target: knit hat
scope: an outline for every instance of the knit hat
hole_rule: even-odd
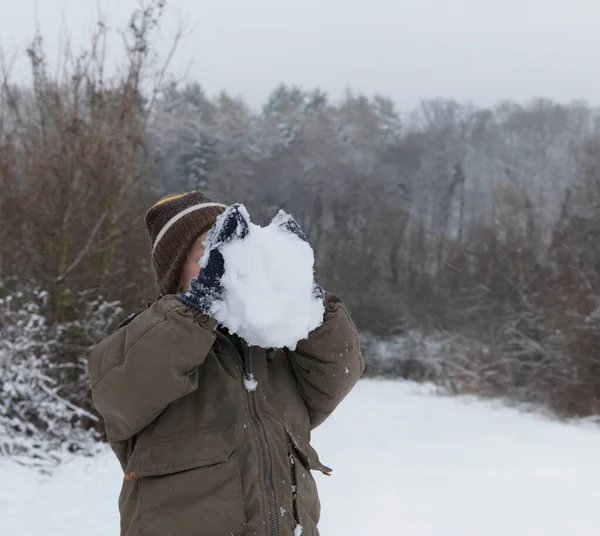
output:
[[[199,191],[164,197],[150,208],[146,214],[145,221],[152,248],[152,263],[159,298],[167,294],[177,293],[180,280],[180,275],[189,250],[197,238],[211,228],[215,223],[218,216],[223,213],[227,206],[213,201]]]

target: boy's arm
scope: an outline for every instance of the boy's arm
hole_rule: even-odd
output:
[[[325,300],[325,312],[323,324],[309,335],[308,339],[299,342],[295,351],[290,352],[291,361],[298,383],[300,393],[307,407],[313,429],[320,425],[333,411],[355,385],[364,370],[364,362],[360,349],[356,328],[343,303],[337,296],[327,293]]]
[[[203,317],[197,320],[195,313],[173,296],[165,296],[92,349],[88,364],[88,369],[95,406],[104,419],[108,438],[114,442],[126,440],[139,432],[154,420],[168,405],[196,389],[198,385],[198,366],[203,363],[215,340],[214,321]]]

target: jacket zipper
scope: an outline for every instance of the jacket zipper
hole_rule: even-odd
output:
[[[227,336],[217,331],[215,333],[218,339],[225,342],[229,346],[234,350],[234,356],[238,367],[242,373],[243,379],[246,378],[246,374],[242,360],[242,358],[239,352],[233,343],[229,340]]]
[[[272,483],[272,465],[269,448],[263,423],[257,413],[254,402],[253,391],[246,389],[247,393],[247,397],[250,414],[257,427],[262,448],[265,465],[264,483],[265,483],[268,495],[271,521],[271,532],[272,536],[278,536],[278,526],[276,512],[276,501],[274,489]],[[233,343],[224,335],[218,334],[220,338],[227,341],[227,344],[233,348],[236,361],[244,380],[248,380],[252,379],[249,370],[249,352],[247,344],[243,340],[244,350],[244,360]]]
[[[251,415],[257,426],[262,446],[265,465],[265,473],[264,477],[267,490],[269,497],[269,501],[271,520],[272,536],[277,536],[278,532],[278,526],[276,512],[276,502],[274,489],[272,483],[272,466],[269,448],[264,427],[258,415],[254,404],[253,391],[247,390],[248,403]],[[245,351],[244,360],[244,365],[245,373],[249,376],[249,353],[248,346],[243,342]]]

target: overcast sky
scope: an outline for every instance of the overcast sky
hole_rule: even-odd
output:
[[[441,97],[470,100],[477,104],[490,105],[502,99],[523,101],[538,95],[565,101],[583,99],[600,106],[600,0],[300,0],[167,0],[167,14],[160,44],[163,53],[179,21],[186,20],[191,33],[182,44],[173,67],[179,75],[192,60],[189,77],[200,82],[211,95],[223,88],[237,95],[243,95],[251,105],[258,105],[280,81],[309,88],[320,87],[336,99],[347,87],[369,94],[379,93],[391,96],[404,110],[413,107],[423,98]],[[0,0],[0,43],[8,55],[23,50],[35,27],[36,15],[53,48],[57,45],[61,26],[66,26],[77,42],[90,27],[100,5],[107,14],[109,25],[121,23],[138,0]],[[20,77],[24,71],[17,65],[16,72]]]

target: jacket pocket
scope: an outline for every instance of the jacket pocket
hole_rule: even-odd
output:
[[[292,480],[293,510],[296,524],[302,526],[302,535],[307,536],[318,535],[317,526],[320,519],[321,507],[316,484],[310,470],[317,470],[328,475],[332,470],[321,463],[317,453],[307,440],[290,430],[286,428],[288,438],[290,466]]]
[[[140,518],[143,536],[197,536],[201,534],[236,536],[242,532],[246,522],[243,505],[240,469],[239,465],[237,432],[235,426],[227,426],[202,431],[192,435],[177,435],[145,445],[132,458],[133,471],[139,483],[139,496]]]

